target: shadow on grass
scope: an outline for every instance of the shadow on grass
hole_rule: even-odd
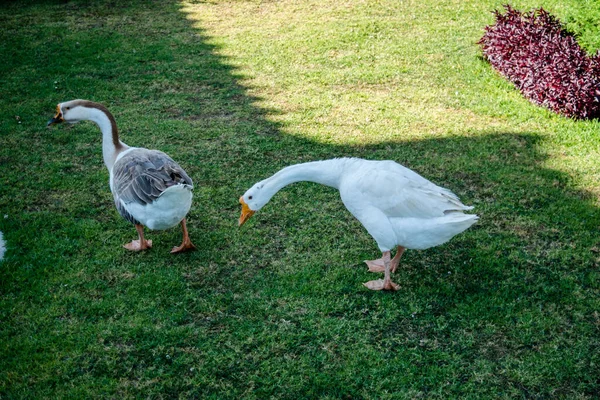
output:
[[[0,387],[0,394],[45,397],[102,393],[167,397],[172,395],[241,397],[254,391],[256,397],[362,397],[385,388],[409,395],[444,393],[491,395],[501,392],[510,395],[591,393],[597,383],[592,365],[596,347],[594,310],[596,222],[600,216],[589,195],[574,188],[569,175],[545,168],[538,135],[487,131],[457,137],[361,146],[334,146],[284,134],[281,125],[268,119],[278,111],[256,107],[238,73],[199,29],[186,19],[179,4],[168,2],[33,2],[9,5],[0,21],[6,28],[0,33],[6,96],[0,101],[3,116],[18,112],[24,124],[0,126],[0,174],[7,184],[0,195],[0,210],[11,217],[0,222],[11,253],[1,269],[2,370],[11,371]],[[392,295],[363,291],[359,283],[369,279],[359,260],[377,255],[375,243],[341,205],[336,192],[314,184],[297,184],[283,190],[244,230],[237,229],[238,196],[253,183],[289,164],[342,156],[397,160],[438,184],[452,189],[481,215],[480,223],[445,246],[422,252],[407,252],[398,279],[404,289]],[[151,234],[165,245],[148,254],[126,254],[119,248],[134,232],[112,210],[96,127],[83,126],[50,134],[42,128],[57,101],[84,97],[105,103],[115,113],[126,143],[162,148],[183,164],[198,185],[189,228],[201,251],[179,257],[168,257],[166,250],[179,239],[178,230]],[[478,373],[485,373],[487,385],[478,384]],[[22,165],[22,173],[13,173],[14,165]]]

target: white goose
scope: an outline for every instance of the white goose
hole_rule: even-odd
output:
[[[128,250],[139,251],[152,247],[152,241],[144,238],[143,225],[155,231],[171,228],[181,222],[183,233],[183,241],[181,245],[172,249],[172,253],[196,249],[189,238],[185,218],[191,206],[193,183],[191,179],[181,167],[167,155],[161,151],[142,148],[130,147],[119,140],[118,131],[114,117],[103,105],[85,100],[72,100],[57,105],[56,115],[48,122],[48,126],[63,122],[74,123],[85,120],[96,122],[102,133],[102,146],[104,163],[108,169],[110,188],[113,194],[116,207],[121,216],[135,225],[139,238],[123,246]]]
[[[340,158],[330,160],[310,162],[289,166],[270,177],[255,184],[240,197],[242,209],[239,221],[240,226],[265,205],[281,189],[289,184],[300,181],[310,181],[333,187],[339,190],[341,198],[345,206],[363,225],[375,240],[382,253],[381,259],[366,262],[371,272],[385,272],[384,278],[367,282],[365,286],[373,290],[396,290],[400,287],[391,281],[390,272],[395,272],[401,256],[406,249],[425,249],[442,244],[468,228],[478,220],[478,216],[462,212],[474,208],[463,205],[456,195],[450,191],[434,184],[413,171],[393,161],[372,161],[354,158]],[[396,256],[391,260],[391,250],[397,246]]]

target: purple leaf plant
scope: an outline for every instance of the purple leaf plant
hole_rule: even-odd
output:
[[[484,56],[494,68],[513,83],[527,99],[538,105],[544,106],[557,113],[574,118],[600,118],[600,52],[591,57],[579,46],[574,36],[563,27],[559,20],[541,8],[527,13],[522,13],[508,5],[504,5],[505,15],[495,10],[496,23],[485,28],[485,33],[478,43],[482,46]]]

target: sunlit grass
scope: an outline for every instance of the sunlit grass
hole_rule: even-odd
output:
[[[587,189],[597,192],[598,182],[594,158],[598,153],[598,125],[596,121],[572,122],[532,105],[492,70],[482,58],[476,42],[482,37],[482,27],[494,21],[490,11],[501,7],[495,2],[446,2],[433,6],[429,3],[413,1],[341,2],[220,2],[184,3],[183,10],[196,26],[206,30],[210,42],[218,46],[218,52],[239,70],[244,83],[260,100],[256,104],[283,111],[270,118],[282,124],[287,133],[327,143],[348,143],[356,145],[458,135],[482,135],[498,132],[526,133],[535,132],[551,137],[542,146],[546,151],[562,155],[563,161],[557,164],[549,160],[548,166],[573,175]],[[581,10],[566,4],[524,2],[514,5],[528,10],[542,6],[554,12],[571,27],[580,24]],[[581,44],[596,43],[590,29],[578,32]],[[594,174],[592,180],[585,177],[586,173]],[[598,50],[588,45],[590,53]]]

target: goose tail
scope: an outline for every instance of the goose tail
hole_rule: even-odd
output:
[[[456,235],[461,233],[476,223],[479,218],[476,214],[465,214],[459,211],[454,211],[442,217],[427,219],[400,218],[391,220],[398,239],[399,244],[405,247],[413,249],[425,249],[443,244],[450,240]]]

